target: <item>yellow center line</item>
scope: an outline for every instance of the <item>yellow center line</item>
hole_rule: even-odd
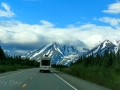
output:
[[[27,84],[26,83],[21,87],[24,88]]]

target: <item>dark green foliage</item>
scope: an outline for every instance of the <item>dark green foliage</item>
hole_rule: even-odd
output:
[[[22,56],[14,56],[16,55],[12,56],[8,55],[8,54],[3,52],[2,48],[0,46],[0,73],[3,72],[14,70],[25,68],[39,67],[40,64],[38,64],[40,63],[34,60],[29,60],[28,58],[24,59],[20,57]]]
[[[0,45],[0,64],[3,63],[1,64],[5,64],[5,56],[4,52],[1,47]]]
[[[116,55],[115,52],[109,50],[109,48],[106,50],[105,51],[104,55],[100,55],[98,52],[95,58],[92,53],[90,56],[83,58],[79,58],[79,60],[75,63],[71,63],[73,64],[69,67],[63,68],[59,68],[57,69],[67,73],[83,79],[96,83],[101,85],[112,89],[113,90],[120,90],[120,50],[119,50]],[[109,51],[111,52],[108,52]]]
[[[61,65],[52,64],[52,67],[55,68],[65,68],[69,66]]]

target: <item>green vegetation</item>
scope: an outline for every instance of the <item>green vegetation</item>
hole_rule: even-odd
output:
[[[67,68],[69,66],[61,65],[52,64],[52,67],[55,68]]]
[[[31,68],[40,66],[39,65],[39,63],[38,62],[34,60],[29,60],[28,58],[24,59],[20,57],[22,56],[10,56],[4,53],[4,52],[0,46],[0,73],[7,72],[8,71],[12,71],[20,69]]]
[[[91,56],[83,58],[82,56],[77,62],[72,64],[70,67],[62,68],[56,68],[59,70],[64,72],[75,76],[91,82],[96,83],[103,86],[110,88],[113,90],[120,90],[120,50],[119,50],[116,55],[115,53],[111,51],[109,54],[107,50],[106,50],[104,54],[104,56],[102,56],[99,54],[96,55],[96,57],[93,57],[93,53]]]

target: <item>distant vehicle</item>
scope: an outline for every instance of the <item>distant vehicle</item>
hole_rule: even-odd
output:
[[[45,56],[41,58],[40,63],[40,73],[42,71],[46,71],[50,72],[51,66],[51,60],[53,60],[49,57],[47,56],[49,55],[45,55]]]

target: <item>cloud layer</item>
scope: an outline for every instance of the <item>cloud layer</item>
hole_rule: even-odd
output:
[[[111,24],[107,26],[101,25],[102,26],[92,23],[87,23],[79,25],[80,24],[74,25],[68,25],[68,27],[60,28],[56,28],[54,24],[46,20],[40,20],[39,24],[32,24],[24,23],[20,21],[14,20],[8,20],[10,21],[2,20],[0,22],[0,44],[4,46],[8,52],[12,51],[13,49],[14,53],[24,53],[34,49],[40,48],[42,46],[48,43],[55,42],[59,43],[60,44],[74,45],[75,46],[81,51],[82,51],[82,48],[85,47],[91,48],[98,44],[99,43],[107,39],[108,39],[114,42],[117,40],[120,40],[120,18],[103,17],[95,19],[101,22]],[[0,17],[11,17],[15,15],[10,9],[10,6],[5,3],[0,4],[3,5],[1,6],[6,10],[1,10],[0,8]],[[115,14],[120,12],[119,9],[120,6],[119,3],[116,3],[109,5],[108,10],[103,10],[103,12],[108,13],[113,13]],[[81,22],[80,22],[78,23],[83,23]]]
[[[16,45],[16,48],[22,49],[25,47],[29,49],[31,48],[32,49],[39,48],[43,45],[48,43],[55,42],[62,44],[65,44],[77,46],[80,50],[84,47],[88,47],[90,48],[94,46],[100,42],[106,39],[108,39],[112,41],[119,40],[120,38],[120,28],[118,25],[117,28],[112,28],[112,26],[98,26],[94,24],[86,24],[78,26],[62,28],[55,28],[53,24],[47,21],[43,20],[40,20],[41,24],[36,24],[30,25],[32,24],[26,24],[19,21],[1,21],[0,24],[0,39],[1,43],[8,44]]]

